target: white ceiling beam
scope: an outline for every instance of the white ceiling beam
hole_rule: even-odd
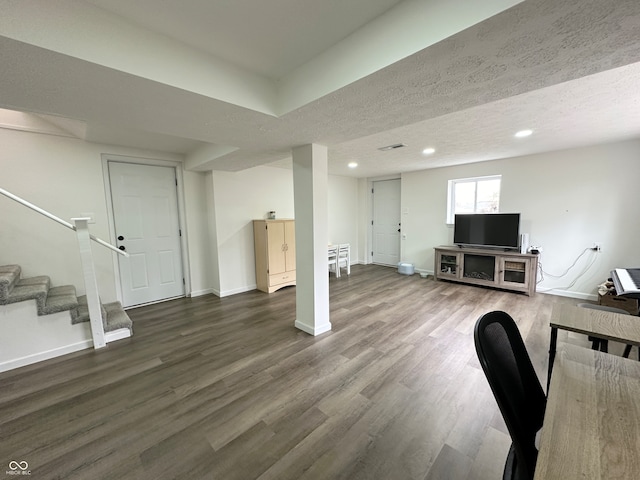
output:
[[[75,0],[40,1],[34,0],[22,0],[18,2],[3,2],[0,18],[0,34],[5,37],[171,86],[273,116],[276,110],[276,87],[272,80],[242,69],[169,38],[138,27],[113,14],[84,2]]]
[[[403,2],[355,32],[331,48],[292,72],[280,81],[278,116],[287,113],[378,71],[394,63],[522,2],[524,0],[487,0],[479,2],[470,2],[466,0],[409,0]]]

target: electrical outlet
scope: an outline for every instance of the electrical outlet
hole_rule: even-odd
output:
[[[600,252],[602,247],[600,242],[594,242],[593,245],[592,250],[598,252]]]

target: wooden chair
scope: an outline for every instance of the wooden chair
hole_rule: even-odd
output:
[[[512,444],[504,466],[503,480],[533,480],[538,451],[535,444],[536,433],[542,428],[546,406],[546,398],[517,326],[511,316],[501,311],[493,311],[480,317],[476,323],[474,331],[474,338],[477,355],[502,415],[512,440]]]
[[[338,262],[338,246],[328,246],[328,266],[330,271],[333,269],[335,273],[336,277],[340,277],[340,270]]]
[[[350,275],[350,244],[340,244],[338,247],[338,253],[337,266],[338,270],[344,266],[347,271],[347,275]]]

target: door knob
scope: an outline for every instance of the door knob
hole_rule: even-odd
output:
[[[125,251],[126,250],[125,246],[119,246],[119,248],[118,246],[119,250]]]
[[[121,241],[124,240],[124,237],[120,235],[120,236],[117,237],[117,240]]]

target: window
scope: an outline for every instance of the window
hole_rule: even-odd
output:
[[[447,223],[454,224],[454,215],[457,213],[491,213],[499,211],[499,204],[501,176],[492,176],[450,180],[448,186],[448,198]]]

